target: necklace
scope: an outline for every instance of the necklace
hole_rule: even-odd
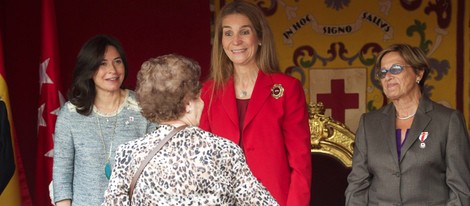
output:
[[[105,166],[104,171],[105,169],[105,174],[108,180],[110,179],[111,173],[112,169],[111,171],[110,159],[112,151],[113,143],[115,135],[115,131],[117,123],[118,115],[118,110],[116,110],[115,115],[115,119],[112,131],[112,136],[109,138],[110,142],[109,151],[107,155],[106,153],[107,149],[106,148],[105,139],[104,139],[99,117],[97,116],[99,115],[96,116],[99,129],[99,133],[103,148],[103,154],[105,158]]]
[[[238,96],[242,97],[246,97],[247,95],[247,91],[241,90],[240,93],[240,95]]]
[[[415,113],[412,114],[404,117],[399,117],[397,114],[396,118],[400,120],[406,120],[411,118],[414,117]]]
[[[245,98],[249,95],[248,91],[252,92],[254,86],[257,78],[257,73],[255,74],[250,76],[246,76],[242,79],[247,79],[246,81],[242,81],[241,78],[241,77],[236,76],[235,79],[235,89],[239,91],[238,93],[238,97],[241,98]]]

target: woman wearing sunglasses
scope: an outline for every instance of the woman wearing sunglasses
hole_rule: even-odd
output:
[[[385,94],[391,103],[378,110],[367,113],[362,115],[356,135],[352,170],[348,177],[348,187],[345,193],[347,206],[386,205],[470,205],[470,143],[465,121],[461,112],[446,107],[436,103],[423,95],[422,90],[429,71],[429,65],[423,52],[419,49],[406,44],[395,44],[383,50],[379,55],[376,62],[377,76],[380,80]]]

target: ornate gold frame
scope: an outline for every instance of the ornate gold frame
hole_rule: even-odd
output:
[[[336,158],[342,162],[346,167],[352,167],[352,157],[355,137],[354,133],[350,131],[348,127],[342,123],[334,120],[330,117],[325,115],[325,109],[323,103],[319,102],[320,103],[309,103],[309,120],[311,139],[311,153],[321,153],[330,155]]]

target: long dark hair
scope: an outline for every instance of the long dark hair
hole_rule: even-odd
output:
[[[99,68],[104,58],[107,46],[112,46],[116,48],[124,64],[125,72],[124,79],[126,79],[128,72],[128,64],[126,56],[120,42],[116,39],[110,36],[104,35],[97,35],[88,40],[82,47],[78,54],[73,75],[73,80],[71,88],[68,92],[68,98],[71,103],[76,106],[77,113],[87,116],[90,115],[93,109],[93,105],[96,94],[95,84],[93,80],[93,76]]]

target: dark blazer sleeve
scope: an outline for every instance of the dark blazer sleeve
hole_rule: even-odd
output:
[[[363,114],[360,119],[357,131],[356,131],[354,148],[353,157],[353,162],[352,169],[347,179],[348,181],[348,186],[345,192],[346,200],[345,206],[363,206],[368,205],[368,191],[370,184],[369,180],[370,178],[370,174],[368,170],[367,159],[367,146],[364,127],[365,125],[365,115]]]
[[[450,189],[449,196],[449,200],[446,205],[470,205],[470,140],[463,115],[459,111],[454,111],[450,118],[446,149],[446,154],[445,158],[447,163],[446,176],[446,182]]]
[[[0,194],[1,194],[9,182],[14,173],[15,167],[13,150],[12,146],[10,130],[10,126],[8,118],[8,115],[4,101],[0,101],[0,169]]]

